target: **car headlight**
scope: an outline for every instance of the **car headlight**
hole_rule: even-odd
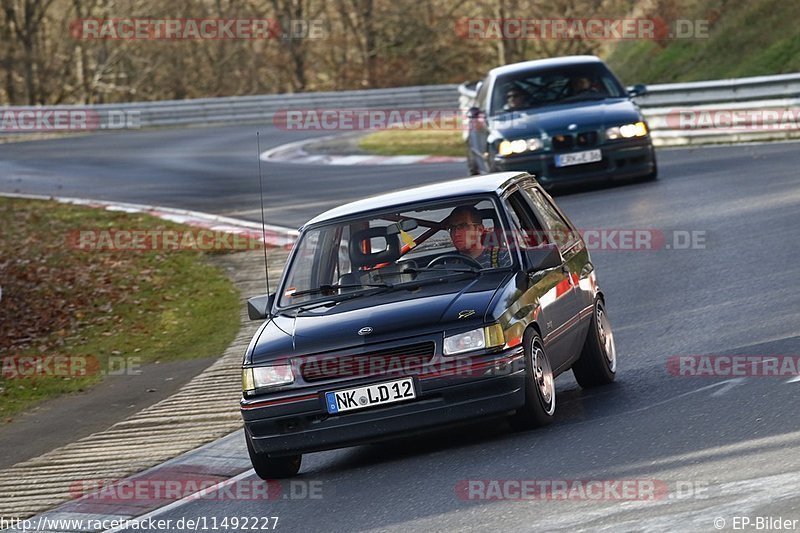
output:
[[[543,146],[541,139],[535,138],[530,139],[519,139],[511,141],[507,140],[501,141],[498,146],[498,155],[503,156],[507,156],[513,154],[520,154],[529,151],[535,151],[541,149]]]
[[[454,355],[470,351],[488,348],[503,345],[505,341],[502,327],[498,324],[479,328],[462,333],[446,337],[444,340],[443,351],[444,355]]]
[[[606,129],[606,137],[611,140],[622,138],[644,137],[649,133],[646,124],[641,121],[636,123],[626,124],[619,126]]]
[[[242,386],[244,392],[252,392],[258,389],[280,386],[292,383],[294,379],[292,368],[290,364],[280,364],[278,365],[244,368],[242,372]]]

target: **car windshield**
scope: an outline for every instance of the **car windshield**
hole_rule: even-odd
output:
[[[603,63],[591,63],[543,69],[539,68],[498,77],[493,92],[491,106],[491,115],[516,111],[547,105],[566,103],[584,100],[598,100],[623,97],[627,94],[624,88]]]
[[[513,262],[495,201],[490,197],[473,197],[427,204],[371,214],[310,228],[301,234],[280,291],[279,307],[304,306],[315,301],[338,300],[338,295],[356,292],[383,291],[408,284],[457,278],[465,273],[481,275],[484,271],[511,266]]]

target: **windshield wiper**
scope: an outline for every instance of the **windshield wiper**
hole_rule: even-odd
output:
[[[372,288],[376,287],[383,288],[388,288],[392,286],[385,283],[371,283],[367,284],[323,284],[316,288],[299,291],[291,293],[292,297],[315,294],[334,295],[336,290],[358,288]]]
[[[401,272],[404,274],[413,274],[425,272],[471,273],[479,275],[482,274],[483,270],[467,267],[454,268],[443,265],[438,267],[424,267],[420,268],[408,267]]]
[[[437,283],[447,278],[454,277],[465,274],[481,275],[483,271],[472,268],[454,268],[450,267],[430,268],[413,268],[409,267],[401,272],[404,273],[433,272],[444,274],[443,275],[420,280],[415,280],[408,282],[392,284],[383,283],[379,284],[331,285],[323,285],[315,289],[293,293],[293,296],[319,292],[324,289],[351,288],[376,288],[385,290],[369,291],[361,291],[354,293],[328,296],[305,305],[302,304],[281,309],[281,311],[296,310],[297,314],[322,307],[330,307],[342,302],[369,294],[374,295],[393,290],[413,290],[419,287]]]
[[[569,96],[561,99],[556,102],[576,102],[586,100],[604,100],[610,97],[609,95],[602,93],[587,92]]]
[[[345,301],[370,294],[376,294],[384,291],[360,291],[359,292],[328,296],[305,304],[299,304],[281,309],[281,311],[287,311],[296,310],[298,314],[307,311],[326,306],[332,306]],[[387,290],[394,288],[394,286],[389,284],[356,284],[352,285],[322,285],[319,289],[324,287],[343,288],[375,288]],[[312,292],[317,292],[317,289],[311,289]],[[295,292],[293,295],[299,294]]]
[[[413,274],[427,272],[433,272],[440,275],[435,276],[415,279],[410,281],[394,284],[391,289],[396,290],[415,290],[423,286],[431,285],[446,281],[452,278],[460,277],[466,274],[470,274],[476,276],[482,275],[482,270],[473,269],[436,268],[414,268],[410,267],[402,271],[403,274]]]

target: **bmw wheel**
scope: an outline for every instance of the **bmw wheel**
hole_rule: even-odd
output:
[[[643,181],[653,181],[657,180],[658,176],[658,170],[656,158],[654,152],[652,156],[653,162],[653,166],[652,171],[643,177]]]

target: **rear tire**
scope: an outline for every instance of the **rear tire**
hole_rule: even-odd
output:
[[[302,460],[302,455],[298,454],[284,457],[270,457],[266,454],[258,452],[255,450],[249,433],[245,429],[245,438],[248,452],[254,470],[259,477],[264,480],[278,479],[291,477],[295,475],[299,472]]]
[[[616,352],[613,334],[603,302],[600,298],[596,299],[589,330],[579,359],[573,364],[572,369],[577,382],[583,389],[612,383],[616,375]]]
[[[556,405],[556,396],[553,371],[548,358],[544,350],[543,343],[538,333],[532,329],[528,329],[523,338],[525,350],[526,371],[525,392],[525,405],[516,412],[510,419],[510,423],[515,429],[522,430],[545,426],[552,422]]]

